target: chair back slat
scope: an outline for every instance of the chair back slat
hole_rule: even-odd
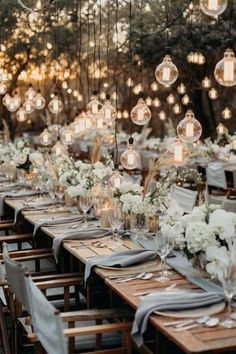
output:
[[[171,193],[171,196],[174,200],[178,202],[178,203],[185,213],[190,213],[193,209],[196,204],[197,200],[198,193],[197,191],[193,191],[182,187],[177,186],[176,185],[174,189]]]
[[[224,166],[220,163],[216,162],[214,163],[210,163],[206,169],[206,175],[207,185],[219,188],[226,189],[227,187],[226,175],[225,173]]]

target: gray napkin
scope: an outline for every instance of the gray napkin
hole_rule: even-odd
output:
[[[4,212],[4,204],[5,198],[16,198],[28,196],[32,196],[38,194],[37,192],[33,191],[19,191],[21,190],[14,192],[10,191],[3,193],[0,194],[0,216],[3,216]]]
[[[57,261],[57,259],[61,245],[64,240],[75,240],[79,239],[83,240],[90,239],[96,239],[104,237],[112,234],[111,230],[104,229],[100,228],[92,228],[88,229],[73,230],[65,231],[63,235],[55,237],[53,240],[53,245],[52,247],[54,255]]]
[[[51,201],[47,202],[43,201],[45,202],[36,202],[29,205],[22,205],[16,208],[15,210],[14,219],[14,223],[16,223],[19,213],[23,211],[24,210],[29,210],[33,209],[37,210],[37,208],[40,208],[49,206],[53,204],[53,202]]]
[[[67,223],[67,221],[69,226],[69,222],[74,222],[82,220],[82,216],[71,215],[69,216],[51,216],[50,218],[46,218],[40,219],[36,222],[34,227],[33,236],[34,236],[39,229],[43,226],[50,225],[56,225],[62,223]]]
[[[184,310],[197,308],[205,306],[209,306],[224,301],[224,295],[215,292],[203,293],[178,292],[180,293],[170,293],[158,294],[144,297],[139,306],[136,312],[135,317],[133,324],[132,331],[132,336],[134,341],[138,347],[141,347],[143,343],[143,335],[146,330],[148,322],[149,317],[154,311],[173,310]]]
[[[108,266],[126,267],[132,265],[145,262],[153,259],[157,258],[157,254],[156,251],[146,250],[142,249],[138,249],[136,250],[131,250],[127,251],[119,252],[106,256],[97,256],[92,258],[86,262],[85,271],[84,278],[85,276],[85,283],[90,275],[92,268],[97,265]]]

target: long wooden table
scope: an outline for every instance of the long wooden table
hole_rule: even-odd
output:
[[[197,286],[191,283],[184,277],[172,269],[173,274],[168,284],[155,281],[155,277],[158,273],[160,264],[156,261],[152,261],[147,263],[123,270],[117,269],[106,269],[99,267],[94,268],[96,273],[110,290],[121,298],[131,307],[135,310],[139,306],[140,298],[137,293],[144,293],[148,291],[152,292],[161,291],[165,292],[168,286],[175,284],[177,289],[193,289],[201,291]],[[198,327],[194,329],[181,332],[175,332],[173,327],[166,327],[162,324],[168,319],[162,316],[152,315],[150,318],[150,325],[157,330],[157,332],[161,337],[163,336],[174,343],[185,353],[236,353],[236,328],[230,329],[225,329],[219,325],[213,328]],[[109,237],[101,239],[106,246],[101,248],[94,245],[94,240],[68,240],[63,242],[63,247],[80,263],[85,264],[92,257],[99,255],[105,255],[113,253],[114,249]],[[138,279],[125,283],[118,283],[110,277],[116,275],[134,273],[139,273],[143,271],[153,272],[154,277],[148,280],[142,280]],[[47,215],[46,213],[39,214],[32,212],[23,211],[26,222],[30,222],[33,226],[38,218]],[[122,240],[122,250],[139,248],[140,246],[129,240]],[[20,200],[6,199],[5,203],[9,206],[14,209],[22,204]],[[52,227],[42,227],[41,231],[52,238],[56,236]],[[161,344],[156,350],[157,354],[172,354],[164,344],[164,350]],[[224,312],[216,316],[223,317]]]

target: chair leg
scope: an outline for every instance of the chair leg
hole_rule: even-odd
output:
[[[101,349],[102,341],[102,334],[96,334],[95,350],[97,350]],[[102,324],[103,322],[102,320],[98,319],[96,321],[96,325]]]
[[[5,354],[11,354],[10,347],[9,343],[7,330],[4,316],[3,311],[1,305],[0,307],[0,324],[2,336],[4,350]]]
[[[125,342],[126,354],[131,354],[132,352],[132,341],[130,331],[125,331]]]

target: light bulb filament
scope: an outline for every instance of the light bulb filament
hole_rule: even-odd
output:
[[[194,135],[194,126],[192,122],[187,122],[186,127],[186,136],[189,137],[193,137]]]
[[[218,0],[208,0],[208,9],[213,11],[217,11],[218,9]]]
[[[163,81],[169,81],[170,79],[170,68],[165,66],[163,69],[163,72],[162,77]]]
[[[233,81],[234,79],[234,61],[232,60],[225,60],[224,62],[224,66],[223,73],[224,81]]]

